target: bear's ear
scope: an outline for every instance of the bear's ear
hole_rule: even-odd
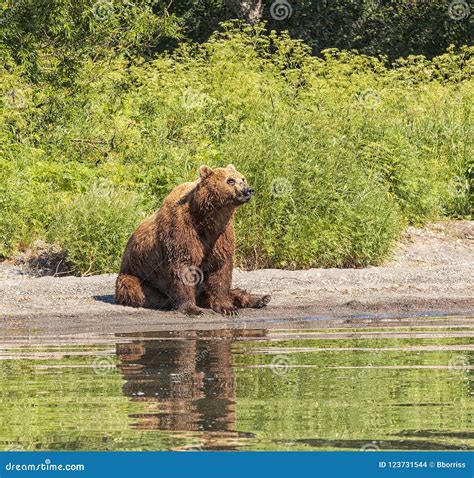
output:
[[[201,179],[203,180],[207,178],[212,172],[212,168],[211,168],[206,165],[202,165],[199,170],[200,176]]]
[[[228,169],[235,171],[236,171],[236,169],[234,165],[232,164],[228,164],[227,166],[227,170]]]

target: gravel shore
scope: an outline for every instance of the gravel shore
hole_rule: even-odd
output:
[[[349,320],[363,321],[389,318],[446,315],[474,316],[474,221],[450,221],[431,224],[423,229],[409,227],[392,260],[383,266],[360,269],[314,269],[299,271],[274,270],[234,271],[234,285],[258,293],[271,293],[272,300],[267,308],[260,310],[243,310],[237,318],[226,318],[210,311],[200,318],[190,318],[178,313],[122,307],[113,303],[115,274],[87,277],[33,277],[11,263],[0,263],[0,327],[3,335],[25,335],[100,334],[180,328],[211,328],[253,326],[277,327],[340,326]]]

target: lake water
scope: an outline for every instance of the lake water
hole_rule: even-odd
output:
[[[474,450],[474,318],[462,326],[431,325],[426,327],[375,327],[305,330],[269,330],[253,328],[199,331],[168,331],[127,334],[85,343],[75,340],[54,345],[15,344],[12,340],[0,347],[0,448],[10,450],[342,450]]]

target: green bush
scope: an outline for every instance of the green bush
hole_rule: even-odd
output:
[[[94,183],[88,192],[63,198],[54,212],[52,221],[46,236],[50,242],[59,244],[67,251],[68,259],[81,274],[94,274],[118,270],[125,243],[133,230],[141,219],[144,219],[143,205],[138,195],[130,192],[118,191],[103,183]]]
[[[127,237],[145,212],[150,213],[176,184],[196,178],[198,167],[205,162],[213,167],[233,162],[257,189],[256,199],[237,213],[238,265],[249,268],[260,267],[361,266],[380,263],[388,254],[406,223],[421,224],[438,216],[467,217],[472,213],[471,199],[473,99],[473,48],[453,49],[431,61],[417,57],[388,65],[384,60],[349,52],[326,50],[321,58],[312,57],[307,46],[284,35],[265,31],[264,27],[241,28],[229,23],[208,42],[198,45],[183,45],[172,55],[163,54],[152,62],[116,60],[84,60],[72,85],[35,84],[26,80],[22,72],[10,66],[4,71],[1,143],[0,254],[7,258],[37,239],[54,241],[65,247],[78,273],[115,271]],[[107,195],[96,185],[107,184]]]
[[[262,21],[267,21],[271,29],[289,31],[293,38],[302,38],[310,47],[314,55],[328,48],[355,49],[367,55],[387,55],[391,60],[413,54],[423,54],[430,58],[439,55],[451,44],[460,45],[472,43],[472,5],[471,1],[435,0],[287,0],[282,8],[272,11],[276,4],[271,0],[263,2]],[[218,23],[239,16],[235,10],[227,7],[238,2],[224,0],[175,0],[171,5],[170,11],[176,14],[184,20],[186,36],[204,42],[218,27]]]

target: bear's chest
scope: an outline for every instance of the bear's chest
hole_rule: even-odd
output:
[[[218,248],[214,247],[214,248],[204,250],[201,263],[201,268],[204,270],[214,270],[220,268],[225,263],[227,259],[226,255],[222,249]]]
[[[223,240],[218,240],[212,243],[204,243],[202,249],[202,254],[201,267],[203,271],[213,271],[222,268],[227,262],[232,261],[233,251],[231,244]]]

